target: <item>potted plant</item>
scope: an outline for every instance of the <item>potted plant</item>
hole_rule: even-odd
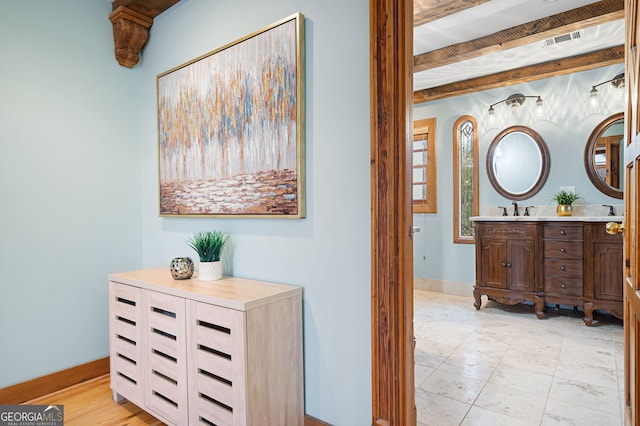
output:
[[[186,240],[187,244],[196,251],[200,259],[198,279],[204,281],[220,280],[223,275],[223,268],[220,259],[222,251],[229,238],[229,234],[218,231],[207,231],[197,233],[190,237]]]
[[[571,216],[573,212],[572,205],[573,202],[580,198],[580,195],[577,193],[561,190],[553,195],[552,199],[558,203],[557,212],[558,216]]]

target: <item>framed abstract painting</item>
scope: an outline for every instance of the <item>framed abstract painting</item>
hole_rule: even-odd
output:
[[[157,76],[160,204],[160,216],[262,217],[305,218],[305,187],[304,40],[304,16],[298,13]]]

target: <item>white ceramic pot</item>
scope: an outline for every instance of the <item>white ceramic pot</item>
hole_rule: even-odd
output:
[[[209,281],[220,280],[223,276],[223,266],[221,261],[216,261],[214,262],[200,262],[199,266],[199,270],[198,279],[202,281]]]

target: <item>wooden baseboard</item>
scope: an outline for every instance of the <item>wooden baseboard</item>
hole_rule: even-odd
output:
[[[304,426],[333,426],[328,423],[322,421],[306,414],[305,413]]]
[[[108,356],[97,360],[54,373],[4,388],[0,389],[0,404],[18,404],[83,382],[109,373],[110,368]]]
[[[0,404],[19,404],[98,377],[109,374],[110,370],[109,357],[105,357],[97,360],[54,373],[4,388],[0,389]],[[330,424],[305,414],[304,426],[331,426]]]

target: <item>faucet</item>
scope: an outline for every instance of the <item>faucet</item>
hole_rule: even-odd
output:
[[[525,206],[524,216],[530,216],[529,212],[529,208],[532,208],[536,206]]]
[[[498,206],[499,209],[503,209],[502,217],[503,216],[508,216],[507,209],[507,207],[502,206]]]
[[[611,205],[603,205],[603,207],[608,207],[609,209],[608,217],[609,216],[615,216],[614,209],[615,208]]]
[[[512,204],[514,207],[513,217],[514,216],[519,216],[519,214],[518,205],[516,201],[513,201]]]

